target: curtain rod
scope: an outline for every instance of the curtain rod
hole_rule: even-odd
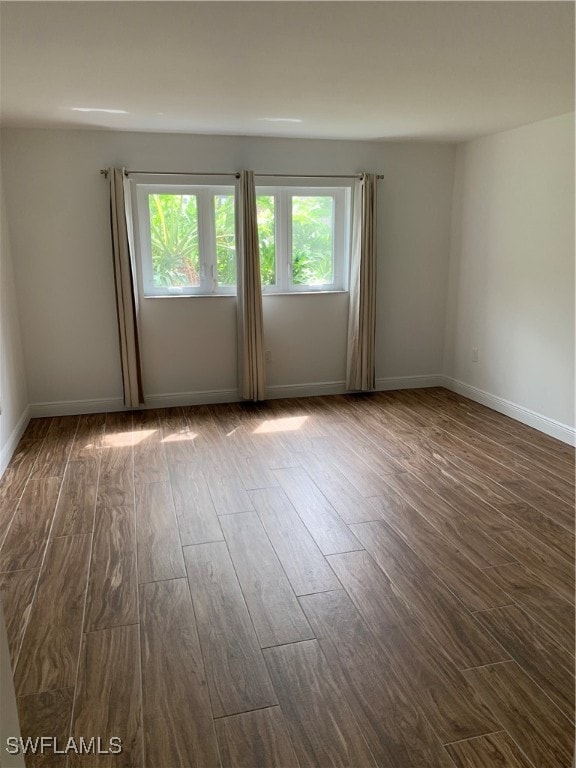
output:
[[[232,176],[239,178],[239,172],[208,172],[204,173],[194,172],[165,172],[134,170],[126,170],[125,175],[135,174],[169,176],[177,175],[194,176]],[[271,177],[301,179],[306,179],[347,178],[359,178],[362,174],[320,174],[310,175],[262,173],[254,172],[255,177]],[[101,169],[99,172],[107,178],[108,174],[108,169]],[[385,177],[381,174],[377,174],[375,178],[379,180]]]
[[[271,177],[303,179],[312,179],[316,178],[320,179],[331,178],[360,178],[362,174],[359,173],[355,174],[307,174],[303,175],[295,174],[289,174],[259,173],[255,172],[254,176],[261,177]],[[380,175],[376,174],[376,179],[383,179],[385,175]]]

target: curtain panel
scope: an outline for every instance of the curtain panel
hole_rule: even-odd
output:
[[[359,391],[375,390],[375,331],[376,309],[376,175],[365,173],[355,182],[353,212],[351,256],[349,318],[348,327],[347,368],[346,386],[348,390]]]
[[[237,207],[237,291],[238,313],[238,354],[240,393],[243,399],[256,401],[265,400],[266,379],[264,355],[262,298],[256,200],[254,173],[250,171],[242,171],[238,180]]]
[[[110,203],[112,246],[120,350],[124,400],[125,407],[137,407],[144,403],[138,332],[138,296],[137,292],[131,202],[129,183],[123,168],[113,168],[108,170],[108,178],[110,186]]]

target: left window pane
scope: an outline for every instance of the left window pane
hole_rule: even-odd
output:
[[[196,194],[149,194],[149,207],[153,286],[171,288],[200,287],[198,203]]]

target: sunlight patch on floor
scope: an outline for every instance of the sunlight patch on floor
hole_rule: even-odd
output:
[[[192,441],[200,435],[194,432],[188,431],[184,431],[177,433],[168,435],[162,439],[161,443],[171,443],[188,441]]]
[[[260,434],[291,431],[295,431],[300,429],[308,418],[307,416],[301,416],[297,417],[287,417],[283,418],[266,420],[253,431],[254,434]]]
[[[123,447],[135,445],[143,442],[157,432],[159,430],[153,429],[149,430],[128,431],[105,435],[103,441],[103,447]]]

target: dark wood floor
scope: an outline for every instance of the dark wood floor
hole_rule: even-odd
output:
[[[262,406],[229,405],[32,420],[0,485],[0,576],[23,735],[122,738],[123,752],[116,756],[50,756],[29,765],[74,766],[301,768],[384,766],[388,768],[568,768],[572,760],[574,700],[574,451],[564,444],[443,389],[270,402]]]

